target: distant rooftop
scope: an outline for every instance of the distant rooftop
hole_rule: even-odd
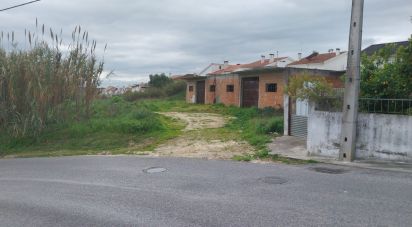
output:
[[[250,63],[244,64],[228,65],[222,69],[214,72],[210,73],[210,75],[218,75],[227,73],[231,73],[239,70],[257,68],[263,68],[280,61],[289,58],[287,57],[278,57],[280,58],[276,58],[260,60]]]
[[[311,64],[318,63],[322,63],[328,60],[337,56],[337,55],[335,52],[320,54],[318,52],[314,52],[314,53],[302,59],[289,64],[289,66],[296,65]]]
[[[395,53],[397,49],[401,46],[408,46],[409,42],[410,41],[402,41],[400,42],[385,43],[379,44],[375,44],[368,47],[362,51],[364,53],[370,56],[374,54],[385,47],[385,46],[389,45],[393,45],[394,46],[393,53]]]

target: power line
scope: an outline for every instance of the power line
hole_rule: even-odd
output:
[[[6,8],[2,9],[0,9],[0,12],[16,8],[30,4],[41,1],[39,0],[36,0],[32,1],[21,4]]]

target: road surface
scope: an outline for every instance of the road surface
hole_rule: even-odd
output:
[[[257,164],[226,161],[174,158],[156,158],[117,156],[93,157],[41,158],[0,160],[0,226],[7,226],[412,226],[412,174],[362,169],[358,169],[320,164],[300,166],[291,166],[280,164]],[[143,170],[151,167],[161,167],[168,170],[158,173],[148,173]]]

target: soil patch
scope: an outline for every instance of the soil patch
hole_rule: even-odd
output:
[[[171,117],[186,122],[187,125],[182,136],[168,141],[164,144],[157,147],[151,155],[154,156],[166,156],[211,159],[230,159],[235,155],[250,154],[254,153],[254,148],[244,141],[226,140],[223,138],[220,140],[210,140],[197,136],[193,136],[193,134],[197,134],[201,135],[200,131],[203,130],[213,128],[220,128],[224,126],[230,118],[218,114],[202,113],[187,113],[169,112],[167,113],[159,113],[169,117]]]

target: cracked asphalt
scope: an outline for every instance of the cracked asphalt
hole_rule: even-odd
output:
[[[18,159],[0,160],[0,226],[410,226],[412,222],[412,175],[408,173],[355,168],[321,164],[294,166],[279,164],[257,164],[228,161],[174,158],[160,158],[125,156],[86,156],[80,157]],[[166,168],[168,171],[149,174],[142,171],[152,167]]]

